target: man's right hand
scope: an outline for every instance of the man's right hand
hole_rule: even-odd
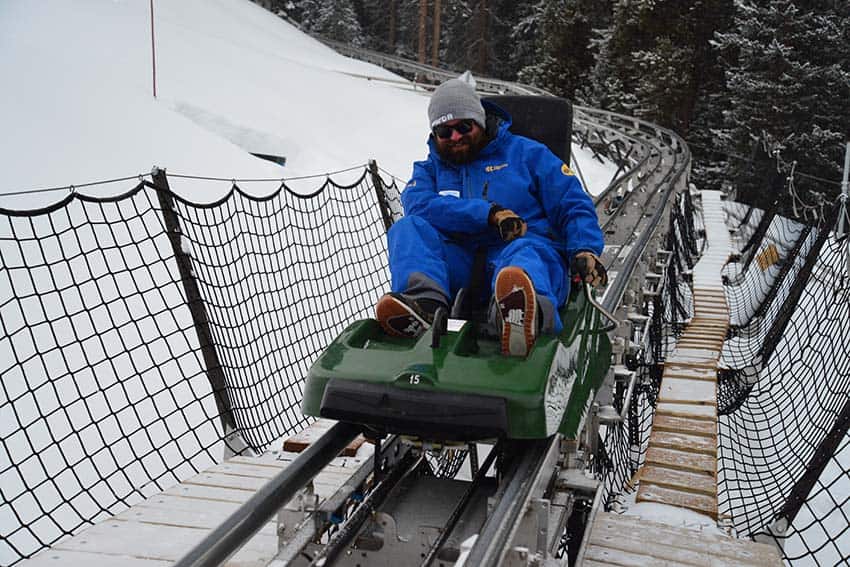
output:
[[[491,209],[488,219],[488,223],[492,226],[496,227],[502,240],[508,242],[525,235],[527,230],[527,223],[513,211],[494,205]]]

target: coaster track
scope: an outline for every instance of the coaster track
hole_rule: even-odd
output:
[[[689,149],[675,133],[642,120],[603,110],[574,105],[573,142],[618,163],[617,175],[595,199],[597,211],[607,241],[602,261],[608,266],[611,281],[601,304],[607,311],[624,315],[630,304],[638,303],[641,284],[649,267],[655,265],[660,235],[664,233],[673,194],[686,188],[691,159]],[[555,552],[575,498],[562,487],[564,472],[557,464],[567,459],[557,435],[548,441],[513,445],[513,459],[507,466],[490,515],[471,550],[467,564],[482,565],[501,565],[508,561],[524,565],[521,542],[549,557]],[[293,479],[305,479],[311,471],[319,470],[330,461],[329,451],[316,450],[293,463],[263,489],[263,494],[275,494],[273,507],[267,500],[260,513],[253,498],[175,565],[179,567],[216,565],[237,550],[247,539],[233,536],[254,533],[274,515],[274,511],[295,494]],[[437,84],[458,74],[388,55],[318,38],[341,54],[375,64],[414,79],[413,88],[429,90]],[[540,88],[493,79],[476,78],[477,88],[482,94],[551,95]],[[304,562],[303,549],[320,534],[311,531],[279,554],[273,565]],[[317,442],[322,447],[335,447],[346,443],[352,432],[335,427]],[[386,481],[399,481],[409,473],[392,468],[383,472],[373,487],[381,487],[383,499],[393,490]],[[335,539],[308,564],[330,564],[339,554],[340,548]],[[546,518],[541,520],[539,502],[545,491],[550,501],[560,505],[560,514],[547,509]],[[532,523],[537,532],[529,539],[528,518],[536,512],[538,517]],[[481,487],[474,483],[463,500],[467,503]],[[422,564],[429,564],[436,558],[438,549],[431,549]],[[368,77],[410,88],[410,82]],[[599,504],[590,486],[588,501],[594,501],[591,518]],[[341,528],[348,536],[363,523]],[[398,459],[397,467],[408,467],[407,460]],[[452,516],[463,513],[462,501]],[[627,298],[628,287],[638,290]]]

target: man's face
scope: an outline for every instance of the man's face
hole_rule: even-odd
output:
[[[452,120],[435,127],[433,131],[436,147],[439,155],[445,160],[455,164],[464,164],[469,163],[475,159],[480,151],[488,142],[483,128],[474,121],[469,119],[462,120]]]

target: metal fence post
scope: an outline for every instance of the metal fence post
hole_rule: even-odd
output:
[[[182,246],[183,234],[174,204],[173,194],[170,189],[165,170],[154,166],[152,173],[152,179],[157,192],[168,237],[172,247],[189,308],[205,365],[207,377],[211,385],[223,429],[225,446],[224,460],[236,454],[241,454],[250,449],[239,434],[222,366],[213,339],[207,312],[197,281],[192,268],[191,258]]]
[[[388,231],[394,222],[387,201],[386,193],[383,182],[378,172],[378,167],[375,159],[370,159],[368,163],[368,168],[372,179],[386,232]]]

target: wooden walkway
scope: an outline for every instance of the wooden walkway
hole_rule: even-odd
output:
[[[718,520],[717,497],[717,431],[716,382],[717,366],[729,324],[729,311],[720,273],[732,250],[719,192],[703,191],[702,198],[707,245],[693,272],[694,316],[665,362],[660,391],[644,466],[638,471],[639,486],[636,498],[637,503],[655,503],[692,511],[714,520]],[[590,530],[583,566],[603,565],[747,565],[762,566],[783,564],[775,546],[700,532],[693,529],[645,520],[636,515],[599,513]],[[671,510],[670,518],[678,514]]]
[[[294,460],[298,453],[285,451],[256,457],[236,457],[208,469],[159,494],[155,495],[115,516],[58,543],[19,565],[26,567],[84,566],[89,567],[166,567],[178,560],[253,495],[257,490]],[[272,520],[224,565],[234,567],[265,567],[278,552],[277,520]],[[321,499],[328,497],[344,484],[364,461],[371,458],[371,452],[366,447],[355,456],[346,458],[345,451],[314,479],[314,492]],[[321,432],[329,422],[323,419],[305,433],[307,438]],[[294,442],[296,446],[306,437],[301,434]]]
[[[639,473],[639,487],[636,502],[656,502],[690,509],[717,519],[717,435],[716,380],[717,366],[728,329],[729,313],[720,271],[730,255],[731,245],[719,194],[705,191],[703,195],[703,202],[707,242],[706,249],[694,269],[693,278],[694,315],[673,351],[666,359],[645,465]]]

